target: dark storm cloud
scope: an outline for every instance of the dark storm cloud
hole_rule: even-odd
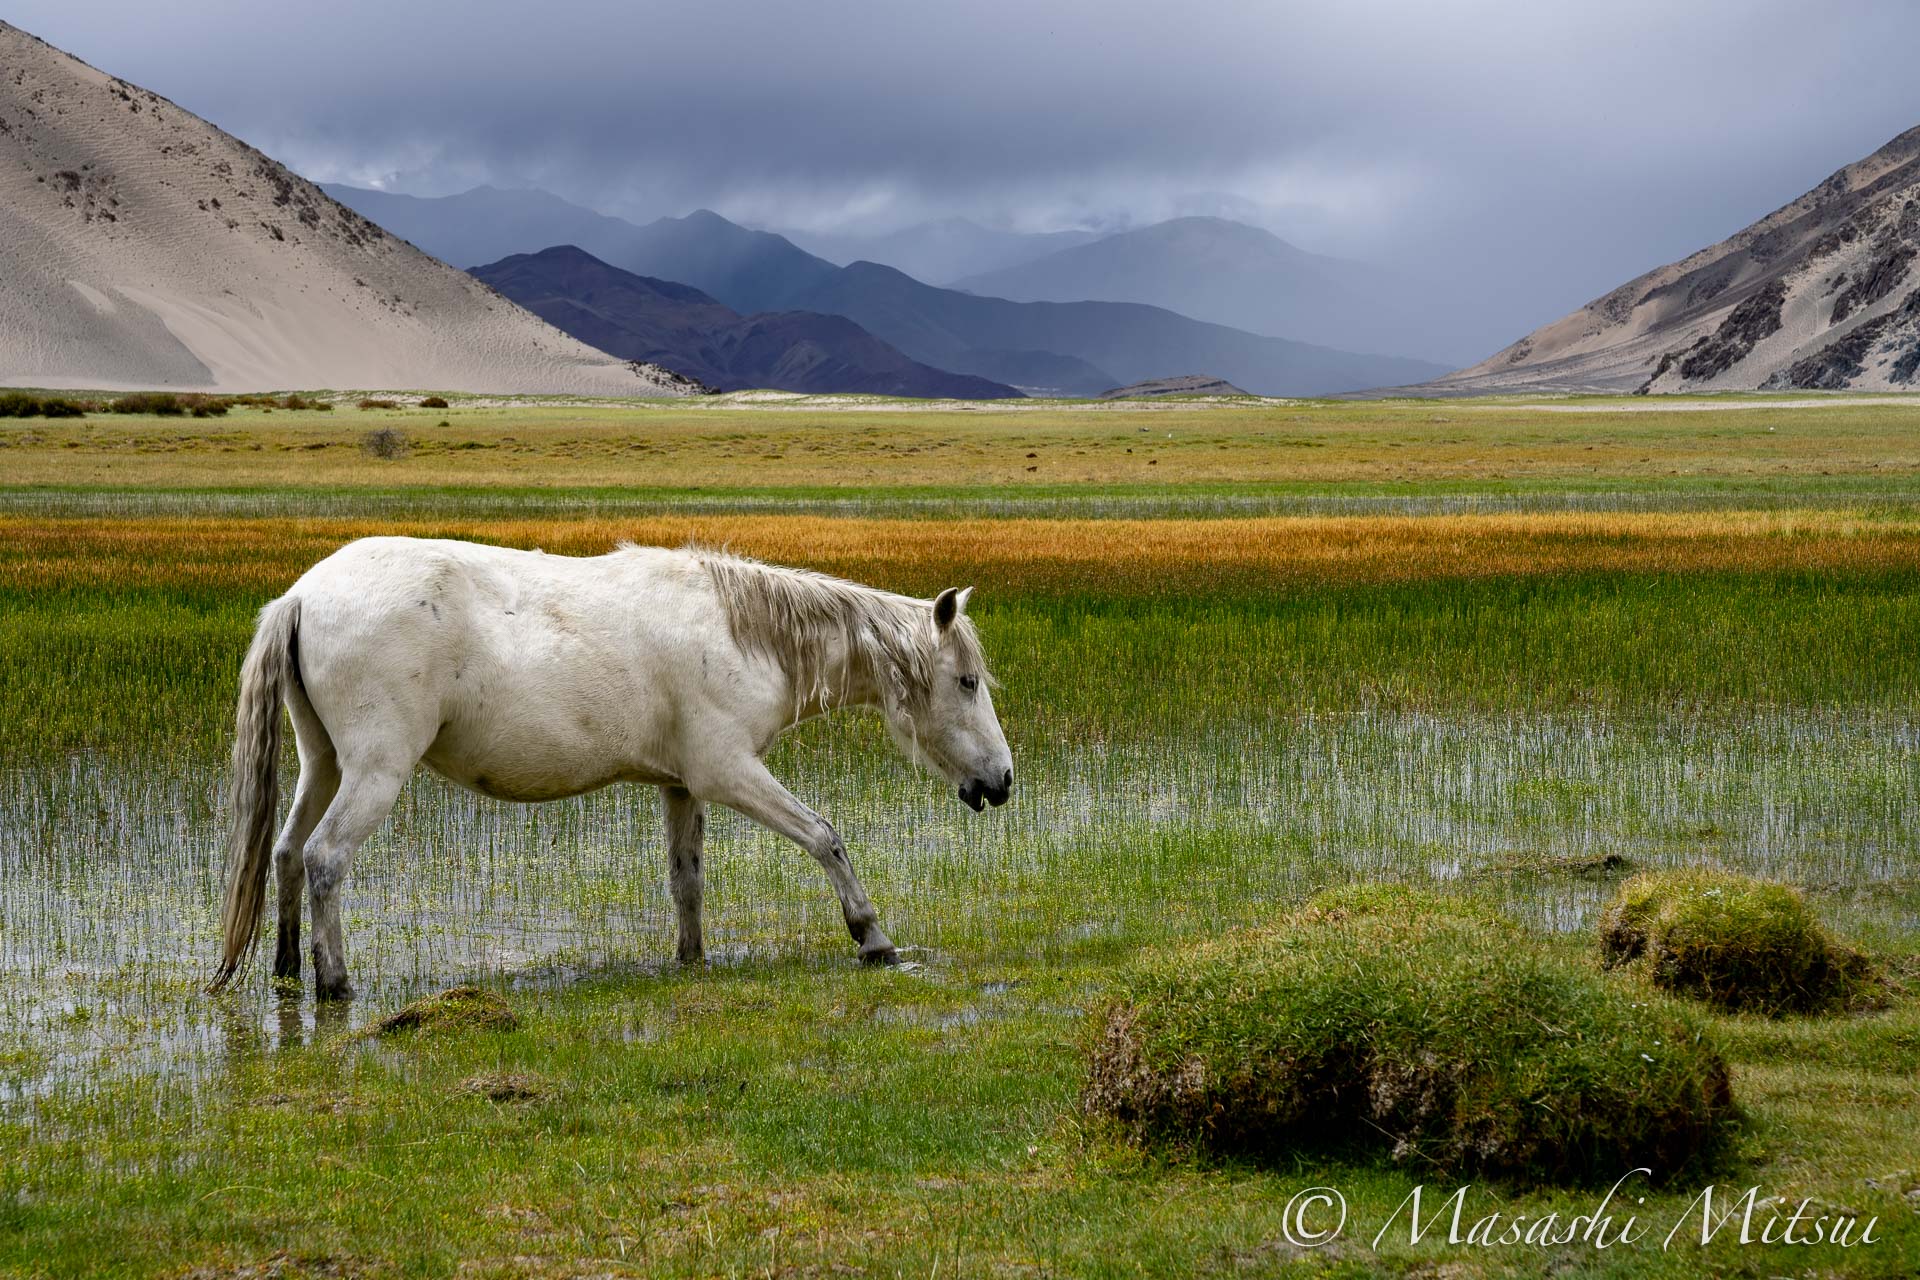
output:
[[[1215,209],[1262,221],[1308,246],[1417,271],[1458,297],[1469,342],[1494,346],[1647,268],[1720,238],[1920,120],[1920,84],[1911,73],[1920,9],[1903,3],[1354,3],[920,3],[915,0],[706,0],[705,4],[344,1],[295,8],[215,0],[172,6],[25,0],[7,18],[102,67],[165,94],[313,176],[435,195],[476,184],[533,185],[633,218],[711,206],[740,220],[779,226],[872,229],[953,213],[1029,229],[1112,224]]]

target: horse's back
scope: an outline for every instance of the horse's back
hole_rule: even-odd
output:
[[[394,733],[407,749],[453,780],[506,798],[537,799],[582,791],[615,779],[671,780],[674,764],[661,749],[676,718],[676,700],[717,622],[711,598],[690,556],[655,548],[596,558],[566,557],[450,540],[379,537],[352,542],[315,566],[291,590],[302,603],[300,656],[310,695],[331,731],[341,719],[368,726],[368,734]]]
[[[340,548],[308,570],[290,591],[311,606],[340,604],[363,616],[423,609],[433,619],[435,606],[497,609],[498,616],[520,616],[519,603],[572,602],[576,608],[590,609],[643,592],[654,597],[664,590],[683,596],[698,582],[697,565],[685,553],[659,548],[632,548],[615,556],[575,557],[448,539],[378,536],[359,539]]]

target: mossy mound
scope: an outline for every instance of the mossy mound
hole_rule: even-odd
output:
[[[1640,962],[1655,987],[1730,1011],[1768,1014],[1815,1013],[1872,1003],[1877,987],[1871,965],[1862,954],[1831,940],[1794,887],[1712,869],[1641,873],[1627,881],[1602,915],[1599,928],[1604,959],[1609,968]]]
[[[418,999],[371,1025],[366,1034],[383,1037],[406,1031],[469,1028],[511,1032],[519,1026],[519,1017],[501,996],[474,986],[461,986]]]
[[[1324,890],[1309,899],[1293,918],[1295,922],[1338,922],[1358,917],[1390,916],[1395,917],[1461,919],[1504,927],[1503,918],[1491,907],[1467,898],[1433,893],[1395,882],[1357,882]]]
[[[1327,894],[1276,926],[1149,957],[1122,976],[1112,999],[1096,1014],[1083,1104],[1136,1141],[1264,1160],[1302,1151],[1361,1157],[1376,1150],[1435,1174],[1491,1174],[1579,1182],[1617,1178],[1621,1170],[1645,1164],[1665,1176],[1690,1166],[1715,1144],[1735,1115],[1726,1065],[1685,1008],[1662,1000],[1637,1002],[1596,973],[1474,906],[1402,890],[1364,889]]]
[[[462,1082],[462,1090],[468,1094],[499,1103],[529,1102],[545,1098],[551,1091],[550,1084],[541,1076],[519,1072],[496,1071],[483,1073],[470,1077]]]

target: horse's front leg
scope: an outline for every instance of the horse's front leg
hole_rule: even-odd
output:
[[[662,786],[671,893],[676,908],[678,928],[676,959],[683,964],[700,964],[704,955],[702,934],[703,852],[706,805],[685,789],[677,786]]]
[[[848,857],[844,843],[830,823],[791,794],[757,759],[749,757],[701,781],[701,798],[726,805],[801,846],[822,866],[840,901],[846,926],[865,963],[890,964],[897,962],[896,947],[878,925],[877,915]]]

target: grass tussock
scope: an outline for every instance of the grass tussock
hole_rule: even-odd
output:
[[[1626,882],[1605,911],[1599,926],[1603,955],[1608,966],[1640,965],[1654,986],[1673,994],[1698,999],[1728,1012],[1755,1012],[1772,1016],[1825,1012],[1873,1004],[1879,986],[1868,958],[1832,939],[1814,916],[1797,888],[1713,868],[1639,874]]]
[[[405,1032],[468,1029],[512,1031],[520,1025],[519,1017],[508,1003],[496,993],[472,986],[459,986],[413,1001],[401,1009],[378,1020],[368,1028],[367,1034],[382,1038]]]
[[[1695,1165],[1717,1145],[1735,1115],[1727,1066],[1689,1013],[1664,1001],[1636,1001],[1600,976],[1479,908],[1398,888],[1361,888],[1320,898],[1277,925],[1150,957],[1125,973],[1095,1021],[1083,1106],[1137,1142],[1263,1160],[1307,1151],[1356,1155],[1382,1151],[1396,1163],[1446,1175],[1488,1174],[1579,1182],[1618,1177],[1621,1170],[1647,1164],[1663,1177]]]
[[[432,409],[449,409],[449,403],[444,397],[433,395],[422,398],[418,403],[418,407]]]

